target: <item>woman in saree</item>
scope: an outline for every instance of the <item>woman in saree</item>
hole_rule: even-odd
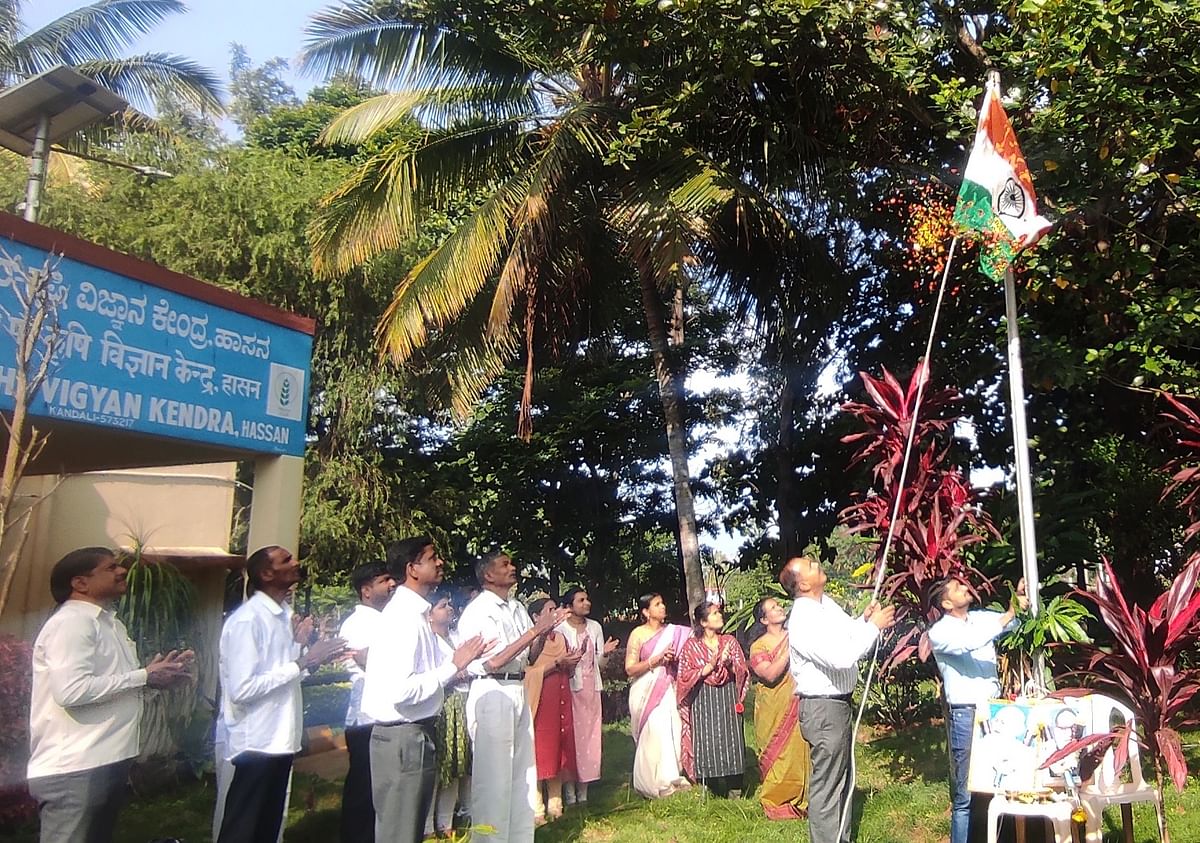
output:
[[[759,681],[754,702],[755,731],[760,749],[759,760],[761,783],[758,794],[767,819],[778,820],[802,819],[807,816],[807,785],[810,769],[810,751],[797,726],[799,709],[793,681],[789,671],[789,641],[784,625],[788,616],[775,598],[768,597],[759,601],[754,610],[754,616],[762,632],[750,645],[749,667]]]
[[[677,691],[682,727],[682,760],[685,771],[692,781],[705,784],[715,796],[724,797],[742,788],[745,748],[742,717],[743,703],[749,683],[749,674],[741,648],[733,636],[720,634],[724,624],[721,606],[707,602],[696,608],[694,635],[685,644],[679,656]]]
[[[630,681],[629,698],[631,731],[636,744],[633,775],[633,787],[646,798],[660,798],[691,786],[681,772],[681,723],[676,701],[675,666],[678,654],[690,633],[686,627],[666,623],[667,609],[660,594],[650,593],[638,599],[644,623],[632,630],[626,647],[625,669]]]
[[[561,817],[563,812],[562,790],[564,779],[573,780],[576,773],[576,759],[571,694],[569,680],[581,656],[581,651],[571,651],[562,633],[552,632],[546,637],[539,657],[526,668],[524,682],[526,694],[533,721],[536,779],[534,804],[536,826]],[[534,623],[556,611],[558,605],[553,598],[540,598],[531,602],[527,608]]]
[[[442,711],[438,717],[435,735],[437,750],[438,775],[431,805],[427,813],[425,838],[447,837],[452,834],[456,808],[469,804],[470,791],[471,751],[465,716],[465,701],[470,681],[465,675],[445,688],[445,699]],[[430,596],[431,607],[428,618],[444,658],[451,659],[459,642],[454,627],[456,611],[450,590],[439,589]]]

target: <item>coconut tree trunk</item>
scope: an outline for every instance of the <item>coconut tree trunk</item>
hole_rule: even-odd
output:
[[[704,584],[699,552],[698,531],[688,465],[688,453],[684,420],[684,378],[669,359],[668,331],[663,305],[655,279],[643,270],[639,274],[644,309],[653,362],[663,408],[673,480],[674,497],[677,512],[679,552],[690,611],[704,601]]]

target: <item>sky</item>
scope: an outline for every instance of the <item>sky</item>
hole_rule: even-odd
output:
[[[216,73],[228,84],[229,47],[234,41],[243,45],[256,66],[278,55],[293,63],[303,44],[303,30],[312,13],[335,4],[335,0],[190,0],[188,12],[168,19],[131,47],[128,54],[163,52],[178,54],[196,61]],[[25,3],[22,18],[27,30],[32,31],[65,14],[87,4],[87,0],[34,0]],[[286,78],[301,97],[320,80],[297,76],[294,71]]]

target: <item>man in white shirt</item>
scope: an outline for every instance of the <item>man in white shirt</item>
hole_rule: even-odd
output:
[[[560,608],[534,625],[525,607],[509,596],[517,581],[517,571],[507,553],[492,550],[476,563],[476,576],[482,590],[464,610],[458,626],[460,636],[476,636],[496,643],[468,668],[474,677],[466,703],[467,726],[473,745],[471,809],[472,826],[489,826],[495,831],[481,838],[489,843],[530,843],[534,837],[536,769],[534,765],[533,726],[523,682],[525,666],[539,654],[546,636],[569,615],[570,609]]]
[[[402,540],[388,549],[389,569],[395,579],[403,580],[383,610],[367,658],[361,711],[374,722],[370,743],[370,759],[376,842],[416,843],[424,837],[425,821],[436,782],[437,766],[435,735],[436,721],[444,700],[444,689],[483,651],[485,643],[479,636],[467,637],[449,660],[445,659],[429,622],[430,604],[426,598],[442,580],[444,563],[430,538],[423,536]]]
[[[88,547],[69,552],[51,569],[50,588],[57,607],[40,631],[34,643],[30,723],[31,755],[27,770],[29,790],[39,807],[41,842],[50,843],[68,841],[111,842],[117,815],[124,801],[129,768],[138,753],[143,687],[162,688],[188,680],[192,651],[155,656],[144,669],[139,667],[133,642],[111,608],[126,591],[126,569],[108,548]]]
[[[971,795],[967,785],[976,705],[999,696],[1001,689],[997,672],[994,640],[1014,625],[1018,605],[1022,611],[1028,606],[1023,580],[1018,584],[1016,605],[1004,613],[983,610],[969,611],[975,597],[967,584],[954,576],[938,581],[929,590],[929,605],[943,614],[930,628],[928,634],[932,650],[943,679],[943,688],[949,712],[947,727],[951,766],[951,843],[967,843],[969,838]]]
[[[853,740],[852,727],[852,696],[858,676],[858,662],[871,650],[881,631],[894,625],[894,607],[883,608],[873,602],[860,619],[852,618],[824,593],[827,577],[818,561],[806,555],[789,560],[780,573],[780,582],[794,600],[788,623],[790,669],[799,701],[799,724],[802,736],[811,745],[812,775],[809,785],[809,838],[820,843],[850,843],[849,817],[851,792],[850,767]]]
[[[227,754],[235,769],[226,799],[217,843],[262,843],[277,840],[282,823],[292,762],[301,747],[302,722],[301,677],[309,670],[342,656],[345,646],[339,637],[318,642],[304,651],[296,639],[288,597],[303,575],[299,564],[288,550],[274,545],[256,550],[247,560],[247,575],[255,593],[226,619],[220,639],[219,670],[222,698],[222,716],[227,733]]]
[[[343,785],[341,823],[341,843],[373,843],[375,818],[371,790],[370,765],[370,738],[373,720],[361,711],[361,704],[365,673],[362,667],[382,616],[382,611],[396,588],[396,582],[385,563],[377,561],[360,565],[350,573],[351,585],[360,602],[342,624],[338,632],[353,656],[346,661],[351,677],[351,691],[345,722],[345,737],[349,760],[349,768]]]

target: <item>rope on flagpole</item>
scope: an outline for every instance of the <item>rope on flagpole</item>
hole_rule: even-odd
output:
[[[897,526],[921,406],[924,397],[925,385],[930,380],[932,346],[934,341],[942,307],[949,273],[959,239],[956,233],[951,241],[939,287],[923,358],[924,374],[918,382],[918,388],[910,421],[896,494],[883,549],[879,560],[871,602],[877,601],[881,592],[887,569],[887,563]],[[860,727],[874,675],[881,635],[875,639],[851,736],[852,742]],[[857,772],[856,753],[852,750],[850,761],[850,784],[840,816],[839,838],[845,833],[851,814]]]

